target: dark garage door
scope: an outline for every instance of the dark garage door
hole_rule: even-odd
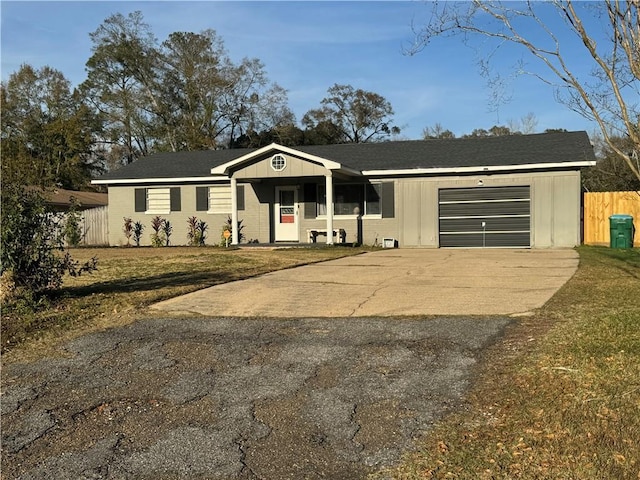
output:
[[[439,190],[439,247],[530,247],[530,186],[519,186],[517,187],[488,187],[443,189]]]

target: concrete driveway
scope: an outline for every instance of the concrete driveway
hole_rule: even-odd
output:
[[[270,317],[347,317],[433,315],[505,315],[522,314],[541,307],[577,271],[578,255],[574,250],[472,249],[390,249],[276,272],[249,279],[216,286],[156,304],[151,308],[173,313],[194,313],[210,316]]]

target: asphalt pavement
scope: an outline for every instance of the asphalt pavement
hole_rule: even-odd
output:
[[[217,318],[147,320],[79,338],[65,345],[59,357],[5,365],[2,374],[2,479],[164,479],[187,478],[228,479],[359,479],[381,467],[393,464],[433,422],[458,405],[471,380],[473,369],[483,348],[497,340],[510,319],[445,317],[425,319],[320,319],[304,318],[292,320]]]

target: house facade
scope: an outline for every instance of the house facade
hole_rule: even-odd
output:
[[[517,136],[296,147],[292,148],[274,144],[258,149],[168,153],[152,155],[97,179],[93,183],[107,185],[109,194],[109,244],[124,245],[123,220],[125,216],[146,226],[142,244],[150,244],[150,222],[156,215],[170,221],[173,227],[171,244],[187,244],[188,219],[194,216],[208,224],[208,244],[219,244],[223,225],[231,218],[233,226],[242,220],[244,240],[262,243],[354,242],[372,245],[392,242],[400,247],[513,247],[533,248],[572,247],[580,243],[580,168],[596,164],[593,150],[585,131]],[[232,244],[240,243],[235,230],[230,240]]]

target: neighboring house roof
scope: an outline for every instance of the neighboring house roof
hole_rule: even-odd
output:
[[[595,164],[595,155],[587,134],[582,131],[543,134],[447,139],[291,147],[287,148],[275,144],[259,149],[240,149],[156,154],[136,161],[132,164],[104,175],[93,182],[107,184],[114,180],[134,180],[159,179],[190,180],[210,178],[220,179],[227,163],[233,164],[240,160],[250,161],[253,157],[271,150],[285,149],[324,159],[341,166],[350,171],[361,172],[366,175],[433,173],[551,168],[575,168]],[[211,174],[213,168],[217,174]]]
[[[108,205],[108,194],[91,192],[74,191],[56,188],[52,190],[45,190],[43,193],[43,197],[48,204],[58,209],[65,210],[71,206],[73,196],[78,206],[78,208],[83,210]]]

